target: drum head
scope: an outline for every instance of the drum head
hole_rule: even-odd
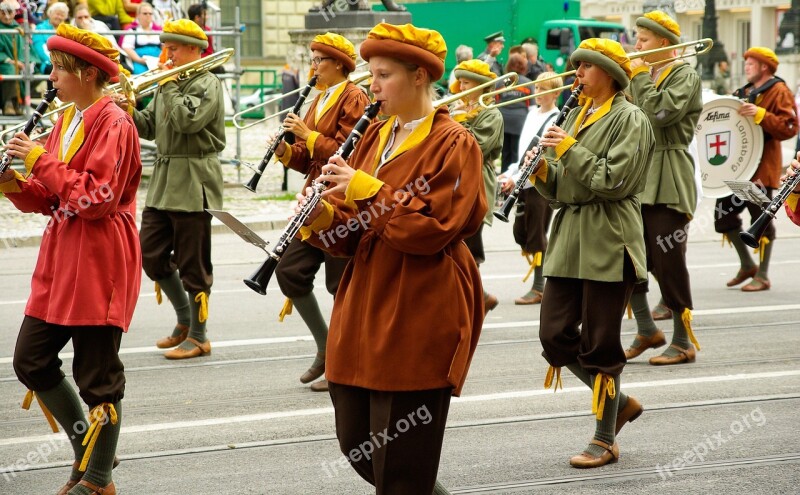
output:
[[[738,111],[742,104],[739,99],[732,97],[718,97],[705,102],[696,128],[697,152],[697,162],[700,167],[703,195],[709,198],[719,198],[731,195],[731,190],[724,184],[725,180],[749,180],[755,173],[758,167],[763,149],[763,130],[756,125],[751,117],[739,116]]]

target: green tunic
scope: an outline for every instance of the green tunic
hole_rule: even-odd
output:
[[[483,162],[482,173],[488,204],[492,205],[496,196],[497,178],[494,162],[500,155],[503,147],[504,127],[502,115],[497,108],[480,111],[474,118],[461,123],[474,135],[483,155]],[[491,226],[493,218],[493,208],[489,207],[482,223]]]
[[[578,141],[557,159],[554,150],[547,150],[548,165],[546,182],[536,179],[535,186],[557,211],[553,222],[544,264],[544,275],[608,282],[622,282],[625,253],[631,258],[639,281],[646,280],[646,260],[640,204],[637,195],[644,190],[647,172],[655,144],[652,130],[643,112],[626,100],[622,93],[617,93],[608,111],[601,108],[576,135],[576,122],[583,113],[581,108],[573,109],[561,127]]]
[[[201,72],[185,80],[163,84],[157,91],[153,99],[144,110],[134,112],[134,120],[141,138],[155,140],[157,154],[146,200],[146,206],[169,211],[198,212],[206,208],[221,209],[223,184],[221,165],[218,155],[225,147],[224,106],[221,84],[216,76],[208,72]]]
[[[686,63],[679,63],[665,70],[669,71],[657,85],[651,79],[649,73],[641,73],[633,77],[629,90],[633,96],[634,104],[640,107],[652,125],[656,141],[655,153],[652,160],[645,190],[640,196],[642,204],[652,205],[661,204],[685,214],[691,219],[696,208],[697,201],[694,162],[688,151],[703,105],[701,93],[701,82],[698,73]]]

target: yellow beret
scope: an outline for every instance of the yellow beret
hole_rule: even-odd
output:
[[[51,36],[47,41],[48,49],[68,53],[102,70],[112,77],[118,75],[119,52],[113,47],[108,39],[96,33],[80,29],[66,23],[61,23],[56,30],[56,36]]]
[[[411,24],[397,25],[382,23],[374,27],[368,34],[360,49],[362,58],[367,61],[373,56],[384,56],[397,59],[416,64],[424,68],[430,73],[434,80],[440,79],[444,73],[444,62],[447,52],[445,40],[438,31],[415,27]]]
[[[162,42],[172,41],[184,44],[197,46],[204,50],[208,47],[208,40],[207,36],[201,27],[197,25],[194,21],[187,19],[181,19],[173,21],[168,21],[164,24],[162,33],[159,35]]]
[[[669,40],[673,44],[679,44],[681,33],[679,25],[667,14],[662,11],[657,10],[646,13],[643,17],[639,17],[636,22],[637,26],[648,29],[660,36]]]
[[[334,58],[340,62],[351,72],[355,70],[355,63],[356,57],[354,45],[344,37],[335,33],[328,32],[314,37],[310,45],[310,49],[320,51]]]
[[[590,38],[581,42],[578,48],[574,51],[570,57],[573,67],[578,67],[580,61],[585,61],[598,65],[604,70],[624,89],[628,86],[631,74],[630,59],[620,43],[609,39],[595,38]]]
[[[464,78],[469,79],[481,84],[491,81],[497,77],[490,69],[489,65],[486,62],[476,59],[460,62],[454,69],[454,74],[457,79]],[[457,88],[458,81],[456,81],[450,89],[453,94],[459,92],[452,89]]]
[[[754,58],[765,64],[770,68],[772,73],[776,73],[779,61],[774,51],[765,47],[752,47],[743,54],[743,58],[746,59],[750,57]]]

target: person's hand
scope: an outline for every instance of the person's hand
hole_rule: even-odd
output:
[[[27,135],[21,132],[17,132],[9,142],[6,149],[6,153],[16,158],[24,160],[27,156],[38,144],[30,139]]]
[[[289,113],[282,124],[285,129],[293,134],[298,138],[303,140],[307,140],[311,132],[303,120],[297,115],[293,113]]]
[[[5,170],[1,176],[0,174],[0,184],[8,182],[14,179],[15,176],[13,171],[10,167]]]
[[[554,148],[560,144],[568,135],[564,130],[557,126],[550,126],[546,131],[540,140],[540,145],[544,147],[552,147]]]
[[[118,93],[112,93],[108,95],[111,100],[118,106],[122,109],[127,112],[130,105],[130,103],[126,97],[122,94]]]
[[[758,106],[752,103],[743,103],[738,112],[740,114],[738,115],[754,117],[756,115],[759,108]]]
[[[323,180],[329,183],[328,188],[323,192],[323,197],[338,193],[344,194],[355,173],[355,169],[351,168],[339,155],[330,157],[328,164],[322,167],[322,176],[316,180]]]
[[[800,174],[800,152],[798,152],[795,158],[791,163],[789,168],[787,169],[787,173],[781,177],[781,181],[785,182],[792,179],[795,175]],[[795,193],[800,193],[800,184],[798,184],[793,191]]]
[[[646,65],[646,63],[643,57],[636,57],[638,58],[631,59],[630,62],[630,67],[631,71],[632,71],[638,68]]]
[[[284,155],[286,151],[286,144],[282,138],[280,142],[275,149],[275,155],[280,157]],[[271,146],[278,137],[281,131],[275,131],[267,135],[267,147]]]
[[[313,193],[312,187],[307,187],[305,193],[297,193],[296,198],[298,202],[295,208],[295,213],[296,215],[300,214],[303,209],[306,202],[307,197],[310,197]],[[323,209],[323,206],[321,202],[318,202],[314,209],[309,213],[304,224],[309,225],[320,215]]]

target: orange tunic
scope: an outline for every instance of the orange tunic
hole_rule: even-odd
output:
[[[369,98],[361,89],[351,82],[347,80],[343,91],[335,102],[316,120],[317,106],[324,93],[320,93],[312,103],[304,118],[305,123],[313,133],[307,142],[298,138],[291,148],[291,152],[285,153],[281,160],[286,166],[307,176],[306,186],[320,174],[321,167],[327,164],[328,160],[338,149],[350,133],[358,120],[364,114],[365,108],[369,103]]]
[[[136,194],[141,175],[140,147],[137,132],[131,117],[104,96],[83,112],[83,134],[79,128],[69,152],[60,160],[61,135],[65,120],[72,117],[74,110],[70,109],[59,119],[45,145],[46,152],[38,156],[27,182],[16,181],[20,191],[5,194],[20,211],[40,213],[51,217],[43,235],[25,314],[53,324],[71,326],[109,325],[128,330],[139,294],[141,277],[141,254],[136,222]]]
[[[354,256],[346,269],[336,295],[327,346],[326,376],[331,382],[383,391],[410,391],[452,387],[454,395],[460,394],[477,343],[484,317],[482,288],[478,269],[463,240],[477,231],[488,208],[481,174],[482,156],[474,137],[450,118],[447,109],[439,108],[426,119],[376,172],[376,168],[394,119],[370,125],[349,163],[373,185],[368,194],[341,199],[333,198],[325,228],[312,235],[306,240],[336,256]]]

